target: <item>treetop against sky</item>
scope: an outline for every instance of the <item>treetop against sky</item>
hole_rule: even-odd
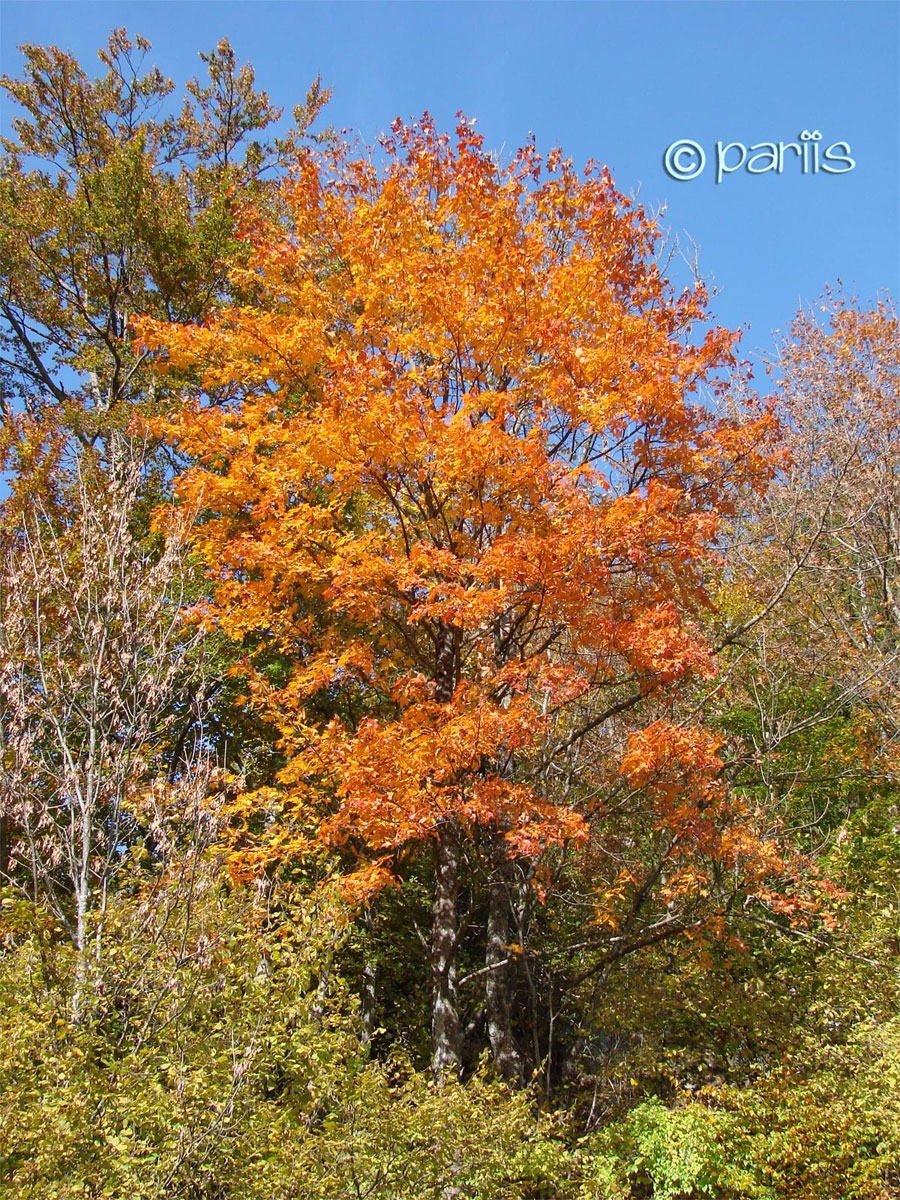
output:
[[[836,280],[865,300],[900,279],[897,207],[900,184],[897,85],[899,71],[898,6],[887,2],[793,3],[424,4],[142,3],[26,3],[4,0],[0,64],[10,76],[21,73],[21,43],[58,44],[90,68],[113,23],[150,38],[150,59],[179,84],[202,71],[198,56],[227,35],[240,60],[253,62],[259,84],[288,115],[318,73],[334,93],[324,120],[372,142],[399,116],[408,121],[429,110],[441,128],[452,128],[457,110],[475,117],[487,144],[508,160],[532,131],[542,152],[559,143],[579,167],[592,158],[609,165],[619,190],[637,193],[649,209],[665,208],[660,223],[679,237],[681,250],[716,289],[711,308],[730,327],[749,325],[744,352],[765,351],[774,328],[786,329],[795,310]],[[673,163],[688,168],[703,152],[705,168],[693,178],[673,178],[663,166],[666,149],[687,140],[694,144]],[[690,267],[677,256],[668,271],[678,283],[690,281]],[[0,118],[5,132],[14,115],[7,104]]]

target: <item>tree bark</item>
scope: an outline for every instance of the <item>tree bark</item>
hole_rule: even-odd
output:
[[[510,864],[501,838],[497,837],[494,846],[494,869],[490,880],[486,948],[485,998],[488,1036],[495,1064],[507,1081],[521,1083],[524,1079],[524,1062],[512,1032],[508,988],[509,931],[510,919]]]
[[[365,914],[364,920],[370,948],[363,965],[363,984],[361,1002],[362,1040],[365,1047],[370,1049],[376,1025],[377,997],[376,993],[377,981],[377,961],[371,949],[371,941],[374,924],[374,904],[370,904]]]
[[[457,954],[458,928],[458,883],[460,854],[457,822],[446,814],[438,823],[434,845],[434,887],[431,940],[433,1073],[437,1080],[459,1076],[461,1067],[461,1034],[458,1009]],[[438,628],[435,651],[435,698],[445,705],[453,698],[457,680],[460,631],[447,623]]]
[[[433,1071],[438,1080],[458,1076],[461,1064],[461,1041],[459,1020],[456,958],[458,923],[458,903],[459,847],[454,822],[446,818],[439,827],[434,846],[435,881],[431,940]]]
[[[6,813],[0,815],[0,886],[8,880],[11,851],[10,822]]]

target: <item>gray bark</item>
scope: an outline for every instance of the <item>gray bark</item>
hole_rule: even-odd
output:
[[[431,939],[433,1072],[437,1080],[459,1076],[461,1065],[461,1034],[458,1008],[457,955],[458,927],[458,884],[460,855],[457,823],[451,816],[445,816],[438,824],[434,846],[434,889]],[[436,699],[443,704],[450,701],[456,688],[460,636],[458,630],[449,625],[442,625],[438,632],[435,661]]]
[[[502,839],[498,837],[495,843],[494,857],[495,867],[490,882],[489,905],[486,945],[485,999],[488,1034],[494,1061],[505,1079],[510,1082],[522,1082],[525,1074],[524,1062],[512,1032],[508,988],[511,865],[504,850]]]
[[[367,1047],[371,1047],[372,1040],[376,1026],[376,1014],[377,998],[376,994],[377,978],[377,962],[374,955],[370,953],[365,959],[363,967],[363,983],[361,1003],[362,1036],[363,1044]],[[371,939],[374,924],[374,910],[371,904],[365,913],[365,925]]]
[[[461,1064],[461,1042],[458,1003],[456,952],[457,947],[459,850],[454,821],[446,820],[440,825],[434,847],[435,880],[431,940],[433,1072],[437,1079],[457,1077]]]

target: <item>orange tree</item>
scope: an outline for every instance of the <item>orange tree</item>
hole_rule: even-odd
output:
[[[279,728],[284,762],[276,786],[241,797],[234,869],[245,874],[323,844],[341,851],[349,889],[366,897],[391,880],[415,847],[433,848],[433,921],[430,942],[434,1068],[439,1075],[459,1067],[457,972],[461,854],[476,834],[490,844],[495,868],[487,930],[486,999],[491,1046],[505,1073],[522,1072],[509,1032],[504,872],[511,861],[537,861],[550,847],[585,836],[585,814],[547,770],[610,720],[715,669],[696,620],[718,523],[743,488],[767,477],[768,417],[724,420],[701,396],[733,362],[734,333],[705,326],[706,295],[700,285],[677,296],[654,262],[659,234],[642,210],[615,191],[608,173],[591,165],[581,177],[555,149],[544,163],[530,144],[502,168],[462,117],[454,139],[437,133],[428,117],[409,128],[396,124],[375,158],[344,146],[304,155],[284,187],[281,220],[245,211],[246,264],[236,274],[244,301],[197,325],[142,324],[139,333],[164,370],[195,372],[197,401],[164,428],[194,464],[179,480],[180,495],[206,512],[195,537],[214,584],[205,617],[245,644],[249,696]],[[656,719],[621,741],[626,777],[647,794],[685,856],[699,847],[730,862],[754,856],[753,838],[723,835],[731,811],[715,780],[720,763],[710,734]]]

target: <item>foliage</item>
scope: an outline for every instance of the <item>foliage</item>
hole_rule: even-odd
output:
[[[732,334],[709,324],[703,284],[676,295],[661,269],[657,224],[593,164],[580,176],[556,149],[543,162],[532,144],[502,165],[462,117],[454,138],[399,122],[371,153],[309,131],[327,96],[316,83],[283,141],[269,136],[278,112],[223,41],[178,104],[142,40],[112,33],[97,80],[59,49],[25,46],[23,78],[2,83],[19,110],[0,171],[0,467],[10,478],[0,522],[0,1196],[164,1200],[399,1200],[893,1200],[900,1195],[898,544],[898,321],[888,300],[866,307],[831,293],[798,317],[773,366],[776,395],[764,403],[746,392]]]
[[[378,864],[397,848],[435,834],[441,822],[499,823],[511,848],[524,853],[578,832],[579,821],[500,765],[510,750],[526,755],[549,734],[540,703],[557,714],[576,700],[633,679],[646,690],[710,668],[687,615],[700,599],[700,568],[735,475],[763,474],[759,426],[715,420],[689,398],[703,379],[730,359],[731,336],[713,329],[701,347],[681,343],[677,334],[703,315],[702,289],[675,300],[648,257],[657,235],[600,174],[582,183],[554,151],[545,181],[533,147],[501,172],[466,123],[453,147],[427,121],[384,140],[385,172],[344,153],[303,159],[285,193],[288,233],[247,216],[251,260],[232,277],[253,294],[252,303],[223,311],[215,323],[167,326],[141,321],[145,345],[163,350],[165,367],[198,370],[215,394],[239,381],[251,391],[238,405],[211,404],[177,416],[166,428],[195,465],[179,482],[180,494],[210,511],[195,539],[208,564],[225,572],[216,589],[215,619],[237,639],[257,630],[294,661],[288,680],[278,686],[251,676],[251,693],[277,723],[292,761],[283,773],[282,829],[322,791],[339,802],[324,831],[332,843],[365,846]],[[327,690],[341,698],[339,717],[316,730],[305,715],[309,699]]]
[[[636,1106],[623,1121],[613,1126],[593,1142],[593,1168],[608,1200],[628,1200],[635,1188],[650,1187],[656,1200],[679,1200],[683,1197],[741,1197],[750,1200],[766,1195],[758,1188],[754,1173],[741,1167],[742,1152],[739,1125],[728,1115],[695,1103],[670,1109],[655,1099]]]
[[[7,1049],[0,1072],[3,1195],[52,1199],[131,1195],[147,1200],[207,1197],[285,1198],[299,1195],[331,1200],[353,1197],[443,1197],[452,1186],[458,1195],[482,1198],[523,1197],[569,1161],[551,1121],[535,1119],[526,1100],[481,1077],[442,1090],[399,1060],[382,1065],[369,1060],[361,1045],[354,1004],[338,974],[330,973],[342,918],[312,899],[281,909],[273,903],[255,907],[217,882],[214,860],[205,862],[189,895],[174,868],[153,887],[138,876],[133,895],[122,892],[93,933],[103,944],[88,1006],[75,1022],[65,1001],[75,973],[74,956],[58,925],[25,902],[7,895],[3,902],[5,952],[0,971],[2,1034]]]
[[[174,107],[174,86],[156,66],[144,67],[151,44],[117,29],[99,54],[103,74],[93,80],[72,55],[53,47],[23,46],[24,75],[0,80],[13,112],[11,137],[4,138],[0,180],[0,376],[3,386],[0,464],[12,472],[12,494],[38,492],[47,504],[53,493],[60,454],[71,436],[104,459],[112,432],[124,433],[135,410],[154,412],[178,400],[178,392],[162,396],[147,371],[146,356],[136,352],[128,325],[134,312],[178,319],[199,319],[227,289],[227,269],[238,249],[230,196],[234,188],[263,197],[278,151],[264,133],[280,114],[254,86],[253,68],[238,65],[226,38],[204,60],[210,80],[188,84],[180,112]],[[328,97],[314,86],[287,141],[291,146],[303,135]]]
[[[248,698],[278,729],[285,761],[276,786],[247,794],[233,807],[236,879],[315,852],[317,842],[338,851],[351,870],[344,888],[364,900],[388,884],[424,843],[435,850],[431,952],[436,1068],[460,1066],[456,976],[460,860],[477,844],[486,859],[485,978],[488,1038],[506,1073],[525,1074],[507,1013],[506,982],[514,860],[522,861],[526,894],[555,847],[607,834],[598,804],[589,828],[577,788],[557,786],[585,739],[654,696],[663,707],[689,682],[715,673],[698,619],[717,526],[744,490],[765,481],[772,424],[765,410],[731,419],[700,404],[698,389],[732,360],[733,336],[718,328],[690,337],[706,306],[702,286],[676,297],[653,261],[656,227],[593,167],[582,181],[555,150],[544,165],[531,145],[501,169],[465,120],[451,142],[427,118],[384,139],[382,168],[340,146],[301,157],[283,192],[284,214],[276,223],[252,205],[244,215],[248,259],[231,277],[249,298],[202,324],[138,321],[143,345],[158,354],[161,372],[199,372],[207,398],[153,425],[195,464],[176,483],[178,497],[205,510],[193,539],[216,584],[204,619],[247,647]],[[666,900],[693,900],[708,887],[707,859],[757,878],[783,870],[780,856],[714,780],[722,765],[715,736],[660,714],[616,733],[611,756],[646,807],[668,873]],[[258,649],[288,663],[277,679],[253,664]],[[643,891],[642,863],[613,881],[623,892]],[[667,937],[700,922],[672,914]],[[649,867],[646,892],[653,892],[662,867]]]

